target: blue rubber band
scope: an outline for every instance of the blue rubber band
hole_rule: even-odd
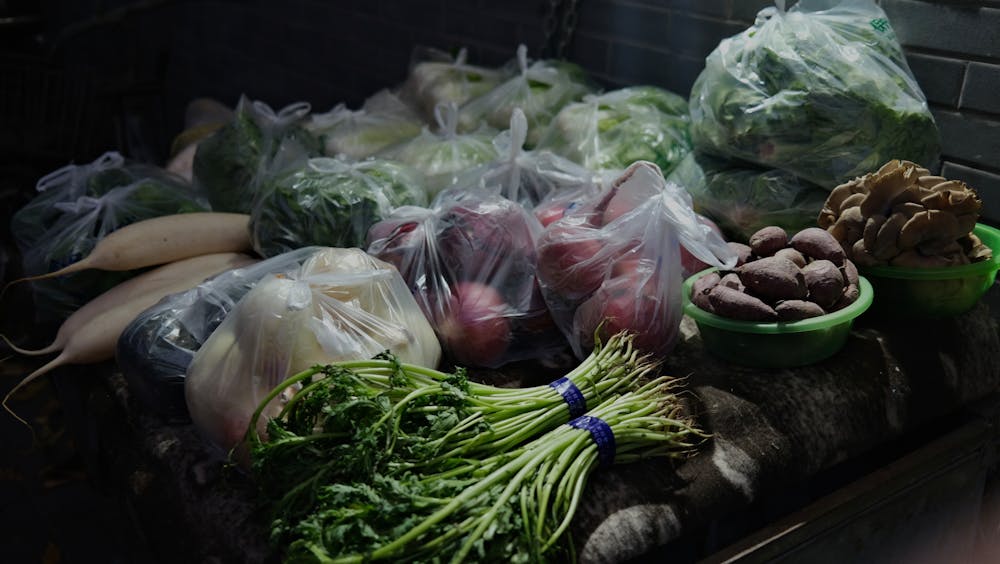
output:
[[[611,465],[615,459],[616,444],[614,434],[610,426],[600,418],[584,415],[571,420],[568,424],[572,427],[579,429],[588,431],[598,448],[598,456],[599,462],[602,467]]]
[[[565,377],[561,377],[548,385],[553,388],[561,395],[568,406],[571,419],[581,416],[586,412],[586,401],[581,391],[575,385],[572,381]]]

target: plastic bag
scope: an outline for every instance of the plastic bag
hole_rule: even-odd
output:
[[[227,450],[237,446],[245,435],[251,415],[272,389],[289,377],[314,365],[347,360],[365,360],[388,349],[404,362],[435,368],[440,360],[440,347],[430,326],[395,269],[357,249],[330,249],[321,250],[311,256],[294,275],[266,275],[242,298],[195,354],[185,378],[185,399],[193,422],[213,443]],[[264,423],[280,409],[281,401],[271,402],[261,419],[260,432],[265,433]]]
[[[179,177],[153,166],[128,162],[117,152],[108,152],[88,165],[69,165],[44,176],[37,184],[38,195],[12,216],[11,228],[22,257],[24,274],[30,276],[52,272],[86,257],[102,238],[118,228],[142,220],[165,215],[210,210],[204,194]],[[64,318],[89,300],[136,273],[89,270],[53,279],[31,282],[40,321]]]
[[[250,215],[250,230],[254,249],[264,257],[274,256],[297,248],[314,245],[338,247],[363,246],[369,226],[387,216],[399,205],[426,205],[427,197],[420,175],[406,165],[382,159],[371,158],[356,162],[340,158],[318,157],[298,160],[279,171],[267,174]]]
[[[526,116],[528,124],[527,145],[532,148],[539,140],[542,130],[563,106],[582,97],[593,90],[584,71],[579,66],[565,61],[545,60],[529,63],[526,46],[520,45],[517,51],[518,74],[486,93],[470,100],[461,107],[459,129],[465,131],[474,130],[483,122],[499,130],[508,127],[514,108],[521,108]]]
[[[396,266],[439,336],[442,345],[451,360],[462,365],[495,368],[511,361],[542,358],[555,351],[565,349],[565,342],[548,313],[537,282],[535,243],[541,227],[531,214],[520,205],[493,193],[475,191],[462,193],[458,199],[441,199],[434,208],[402,208],[390,218],[371,227],[368,252]]]
[[[908,67],[899,44],[884,12],[870,0],[801,0],[787,11],[770,7],[761,11],[753,27],[724,41],[707,57],[706,67],[693,86],[691,96],[692,136],[696,149],[788,171],[830,190],[840,183],[876,169],[895,157],[934,167],[939,157],[939,135],[925,98]]]
[[[152,411],[174,419],[188,419],[188,413],[184,395],[185,374],[196,352],[234,307],[236,303],[264,277],[271,274],[291,275],[299,270],[303,263],[319,251],[319,247],[307,247],[277,256],[246,267],[231,270],[209,279],[193,289],[169,296],[141,314],[126,327],[119,339],[116,348],[116,362],[129,385],[130,393]]]
[[[511,113],[510,128],[495,137],[493,144],[499,157],[495,160],[468,171],[456,179],[455,186],[441,197],[448,199],[460,198],[462,191],[470,190],[477,191],[483,190],[497,194],[531,209],[554,193],[569,190],[584,189],[598,182],[598,175],[566,159],[548,151],[528,151],[523,149],[527,135],[527,122],[525,114],[518,107]]]
[[[296,142],[311,154],[319,154],[318,142],[301,127],[310,109],[309,103],[301,102],[287,106],[276,113],[271,107],[260,101],[252,101],[245,96],[241,96],[232,121],[209,137],[200,141],[195,153],[192,170],[195,184],[205,191],[214,211],[242,213],[249,213],[257,185],[257,177],[267,167],[283,142]]]
[[[416,108],[429,120],[433,119],[438,105],[452,103],[459,106],[471,99],[484,94],[496,86],[510,74],[504,69],[494,69],[467,64],[467,49],[462,47],[454,58],[440,50],[419,46],[414,52],[412,64],[407,78],[400,91],[400,97],[412,106]]]
[[[498,154],[492,143],[495,131],[485,126],[472,133],[460,134],[456,131],[458,117],[457,106],[453,103],[439,105],[435,110],[435,118],[439,130],[436,134],[425,127],[419,136],[382,152],[380,156],[407,164],[422,173],[430,196],[432,197],[442,190],[454,184],[462,173],[477,166],[495,159]]]
[[[733,267],[737,258],[719,234],[699,220],[692,208],[690,197],[679,185],[665,182],[656,164],[640,161],[629,167],[617,181],[595,198],[545,228],[538,242],[538,277],[545,300],[557,324],[569,340],[575,354],[581,359],[593,348],[595,336],[605,339],[624,329],[634,333],[637,347],[651,354],[663,355],[670,351],[676,341],[682,316],[682,281],[681,246],[705,263],[715,266]]]
[[[307,129],[321,140],[323,154],[329,156],[345,155],[355,159],[362,159],[373,155],[386,148],[419,135],[424,124],[419,116],[395,95],[387,90],[382,90],[367,99],[360,110],[351,110],[341,103],[325,114],[313,114],[306,125]]]
[[[763,169],[717,159],[692,153],[682,161],[667,179],[682,186],[691,194],[695,209],[716,222],[732,240],[746,242],[753,233],[766,226],[774,225],[782,227],[791,235],[802,229],[815,226],[817,218],[829,193],[822,188],[799,178],[786,171],[775,169]]]
[[[539,141],[538,148],[551,150],[592,170],[622,170],[634,162],[644,160],[655,163],[667,174],[691,149],[687,100],[673,93],[653,86],[635,86],[597,95],[587,95],[582,102],[569,104],[559,111]]]

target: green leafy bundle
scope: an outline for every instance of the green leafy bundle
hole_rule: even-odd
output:
[[[586,478],[597,465],[600,452],[584,430],[564,426],[571,418],[567,402],[553,386],[506,390],[469,382],[462,371],[450,374],[398,363],[389,355],[375,359],[316,368],[291,379],[261,404],[301,385],[278,416],[267,423],[267,441],[255,432],[256,420],[249,425],[253,467],[266,498],[274,503],[274,541],[287,546],[289,561],[360,561],[364,559],[441,560],[539,560],[556,550],[577,505]],[[677,381],[661,378],[644,383],[654,366],[633,350],[630,337],[618,334],[567,376],[579,389],[592,416],[601,417],[613,429],[618,443],[615,462],[626,462],[643,456],[678,455],[689,450],[699,435],[679,414],[680,404],[670,391]]]
[[[910,71],[894,33],[881,9],[868,0],[849,0],[830,8],[828,2],[802,0],[787,12],[766,8],[748,30],[725,40],[706,58],[706,67],[693,85],[690,101],[693,141],[698,150],[789,171],[829,190],[840,183],[878,168],[893,157],[932,166],[939,157],[939,135],[925,98]]]

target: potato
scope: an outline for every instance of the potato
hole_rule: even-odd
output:
[[[843,249],[837,239],[829,232],[817,227],[811,227],[802,230],[792,237],[789,243],[791,247],[801,252],[808,257],[814,259],[829,260],[838,266],[842,265],[846,257]]]
[[[776,252],[773,256],[786,258],[794,263],[801,268],[807,264],[807,259],[802,253],[792,248],[783,248]]]
[[[766,301],[773,301],[793,299],[804,299],[807,295],[807,289],[802,272],[795,264],[786,258],[778,257],[767,257],[746,263],[736,269],[737,274],[749,293]]]
[[[725,286],[717,285],[708,296],[715,314],[737,320],[771,322],[777,320],[777,313],[768,305],[759,299],[752,296]]]
[[[816,260],[804,267],[802,271],[808,291],[808,299],[823,308],[829,308],[840,298],[845,286],[844,277],[839,268],[832,262],[828,260]]]
[[[776,226],[768,226],[759,230],[750,236],[749,241],[749,246],[754,254],[759,257],[766,257],[774,255],[776,252],[786,247],[788,243],[788,236],[783,228]]]
[[[778,316],[779,321],[795,321],[803,319],[825,315],[824,309],[817,304],[811,301],[799,300],[786,300],[777,304],[774,309]]]

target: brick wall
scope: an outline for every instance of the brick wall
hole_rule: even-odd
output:
[[[134,76],[160,75],[169,132],[179,129],[185,103],[195,96],[212,96],[232,105],[242,92],[278,107],[297,100],[310,101],[316,110],[326,110],[340,101],[355,106],[374,91],[403,80],[414,44],[450,49],[467,46],[471,61],[494,66],[512,58],[515,46],[523,41],[537,57],[545,42],[545,19],[550,0],[213,0],[209,1],[147,0],[148,7],[64,43],[69,56],[124,68]],[[1000,222],[1000,0],[931,2],[920,0],[880,0],[906,49],[913,70],[930,101],[944,138],[943,174],[968,181],[984,195],[986,219]],[[747,27],[767,0],[578,0],[577,25],[566,56],[582,65],[608,88],[649,82],[686,95],[709,53],[721,39]],[[72,10],[60,13],[63,20],[74,20],[92,11],[136,4],[135,0],[63,0]]]

